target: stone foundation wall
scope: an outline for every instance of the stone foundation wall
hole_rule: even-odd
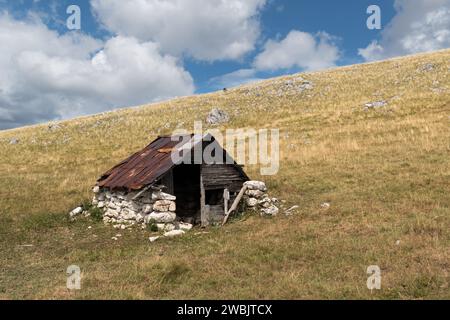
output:
[[[92,204],[103,211],[103,221],[109,224],[113,224],[115,228],[123,229],[135,225],[142,225],[142,227],[151,223],[155,225],[159,231],[163,231],[169,233],[175,230],[189,231],[194,225],[180,221],[176,214],[176,197],[158,190],[136,191],[131,192],[119,191],[112,191],[108,189],[102,189],[95,187],[93,191],[95,193]],[[247,188],[243,198],[246,207],[256,211],[263,216],[274,216],[278,214],[279,210],[277,206],[278,199],[269,197],[265,183],[258,181],[247,181],[245,184]]]
[[[124,229],[129,226],[140,224],[144,225],[154,221],[161,230],[175,229],[175,223],[177,218],[176,213],[176,197],[158,190],[148,190],[142,193],[138,192],[112,191],[95,187],[94,190],[95,195],[92,204],[104,211],[103,221],[114,225]]]

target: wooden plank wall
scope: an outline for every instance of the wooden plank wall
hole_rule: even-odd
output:
[[[240,190],[245,180],[239,171],[234,165],[226,164],[220,164],[208,165],[204,164],[202,167],[202,177],[205,190],[228,189],[232,192],[236,192]]]

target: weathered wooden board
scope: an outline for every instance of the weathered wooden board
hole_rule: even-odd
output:
[[[205,189],[204,187],[202,174],[200,174],[200,181],[201,209],[201,223],[202,227],[204,227],[208,226],[209,207],[206,206],[205,201]]]

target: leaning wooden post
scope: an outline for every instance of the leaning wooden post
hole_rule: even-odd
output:
[[[244,194],[247,189],[247,187],[248,186],[244,185],[233,203],[230,209],[225,216],[223,221],[222,225],[225,225],[231,213],[236,210],[237,207]]]

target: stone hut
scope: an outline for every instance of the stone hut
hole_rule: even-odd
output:
[[[248,203],[250,207],[255,207],[261,202],[261,207],[273,213],[274,209],[272,203],[266,203],[274,200],[265,196],[266,187],[257,183],[246,184],[250,180],[241,166],[236,163],[211,135],[201,136],[192,134],[176,136],[160,136],[143,149],[135,153],[106,172],[99,178],[94,189],[93,204],[104,211],[104,221],[124,228],[133,224],[155,223],[160,230],[169,231],[176,229],[190,228],[195,224],[207,225],[223,223],[231,210],[239,210],[234,204],[244,205]],[[256,200],[252,195],[257,195],[261,200]],[[211,159],[205,159],[205,154]]]

